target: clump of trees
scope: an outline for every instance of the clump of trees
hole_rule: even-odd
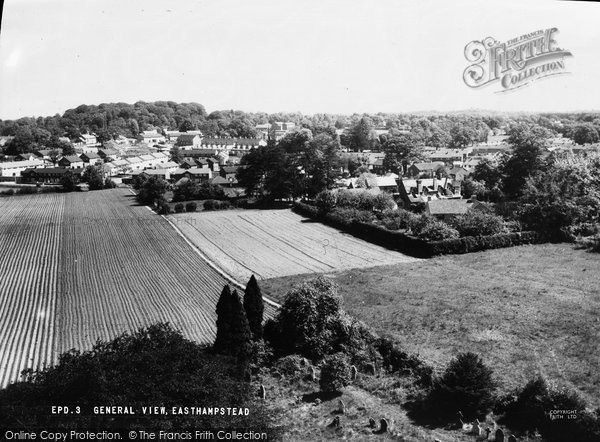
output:
[[[147,177],[146,175],[139,175],[134,178],[133,187],[137,191],[137,195],[136,197],[139,203],[145,205],[156,205],[157,207],[161,207],[166,203],[164,195],[169,186],[167,182],[161,178],[156,176]]]
[[[328,392],[337,392],[346,386],[350,384],[351,378],[351,366],[346,357],[343,353],[338,353],[326,357],[321,368],[321,376],[319,382],[321,391]]]
[[[222,200],[226,198],[225,193],[221,187],[217,185],[214,185],[208,182],[203,182],[199,183],[183,177],[173,188],[173,202],[182,202],[194,200],[206,200],[210,199],[215,200]]]
[[[216,355],[207,348],[185,338],[168,324],[159,323],[120,336],[108,342],[100,341],[89,351],[82,352],[75,350],[62,354],[57,364],[42,371],[27,371],[24,381],[13,384],[0,391],[0,406],[3,424],[18,428],[38,429],[43,428],[83,429],[87,430],[136,429],[140,427],[190,429],[200,426],[207,429],[228,427],[247,428],[267,428],[273,421],[266,408],[255,399],[255,390],[247,383],[237,378],[235,361]],[[223,407],[251,407],[252,411],[248,416],[211,416],[173,415],[155,416],[141,415],[141,407],[150,404],[159,404],[168,408],[176,406],[197,406],[201,404]],[[119,404],[131,406],[137,411],[137,415],[123,415],[116,419],[100,419],[92,413],[92,408],[100,404]],[[80,414],[55,415],[48,413],[49,408],[59,402],[74,411],[79,406]]]
[[[238,294],[237,290],[231,291],[229,285],[225,285],[220,296],[216,307],[217,319],[217,334],[212,349],[217,353],[245,358],[249,355],[252,342],[259,342],[262,338],[262,328],[264,309],[264,302],[256,279],[253,274],[245,288],[243,301]]]
[[[237,178],[241,186],[245,188],[248,195],[254,195],[264,199],[273,200],[307,196],[312,198],[324,189],[331,188],[335,180],[340,176],[339,163],[340,146],[336,138],[324,132],[314,136],[310,130],[304,129],[288,134],[278,142],[271,140],[267,146],[262,146],[252,150],[242,158],[241,164],[245,166],[238,171]]]

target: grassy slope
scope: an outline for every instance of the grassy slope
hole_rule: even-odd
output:
[[[417,353],[440,369],[459,351],[472,351],[480,354],[493,369],[500,383],[501,390],[506,391],[521,384],[538,372],[578,389],[594,404],[600,405],[600,259],[600,255],[577,250],[568,244],[548,244],[495,250],[464,255],[441,257],[414,263],[347,271],[331,274],[337,279],[344,297],[346,310],[373,326],[379,332],[393,334],[409,351]],[[265,294],[280,298],[292,284],[306,279],[307,275],[264,280],[261,284]]]

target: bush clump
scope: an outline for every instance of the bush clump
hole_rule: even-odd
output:
[[[357,222],[370,223],[374,220],[374,215],[371,210],[363,210],[352,208],[344,208],[336,207],[330,212],[330,216],[340,223],[343,224],[349,224],[355,221]]]
[[[321,371],[321,375],[319,383],[321,391],[328,392],[337,392],[350,383],[351,377],[351,367],[345,355],[341,353],[336,353],[325,358]]]
[[[585,442],[595,440],[600,440],[600,420],[597,412],[589,412],[586,408],[586,403],[576,392],[565,388],[560,388],[548,384],[544,378],[538,376],[530,381],[521,389],[516,390],[499,401],[495,411],[504,414],[502,421],[511,428],[529,434],[539,431],[546,441],[554,441],[575,440]],[[567,412],[568,416],[558,414]]]
[[[402,209],[398,209],[396,210],[387,210],[383,212],[381,219],[382,223],[386,229],[391,230],[395,230],[408,229],[410,225],[418,216],[406,210]]]
[[[33,194],[37,193],[37,188],[35,187],[22,187],[17,190],[17,194]]]
[[[382,364],[391,372],[403,376],[412,376],[418,384],[424,387],[431,387],[433,380],[433,368],[422,361],[415,355],[410,355],[402,350],[388,338],[379,338],[376,344],[376,348],[382,357]]]
[[[231,208],[231,203],[228,201],[222,201],[209,199],[209,200],[204,201],[204,210],[226,210]]]
[[[264,330],[265,338],[279,355],[300,354],[314,360],[318,360],[331,353],[334,347],[335,335],[335,325],[340,313],[342,300],[338,293],[337,285],[329,279],[319,275],[319,277],[295,286],[287,293],[278,314],[274,320],[267,321]]]
[[[331,211],[336,205],[337,199],[335,193],[329,190],[325,190],[318,193],[315,198],[315,204],[319,209],[320,214],[325,214]]]
[[[441,377],[433,381],[433,386],[428,399],[437,417],[445,418],[456,415],[459,410],[468,418],[485,415],[491,409],[494,403],[494,397],[496,385],[492,377],[493,371],[485,365],[475,353],[459,353],[456,358],[452,360]]]
[[[499,216],[490,213],[486,213],[481,211],[474,210],[464,214],[453,218],[449,225],[458,231],[460,237],[473,236],[488,236],[502,233],[505,229],[503,219]]]
[[[337,201],[336,206],[343,208],[350,208],[360,210],[365,210],[372,211],[375,205],[375,195],[366,191],[358,191],[342,190],[337,193]]]
[[[184,205],[181,203],[176,203],[174,207],[175,214],[176,213],[182,213],[184,210]]]
[[[436,218],[425,215],[422,215],[411,220],[409,225],[413,234],[419,238],[428,241],[438,241],[447,239],[458,238],[459,236],[459,232],[442,221],[436,219]]]
[[[374,197],[373,202],[373,208],[378,211],[383,212],[387,210],[392,210],[397,207],[397,205],[393,198],[390,194],[385,192],[381,192]]]
[[[185,206],[185,211],[188,212],[194,212],[197,210],[197,206],[196,202],[187,202]]]

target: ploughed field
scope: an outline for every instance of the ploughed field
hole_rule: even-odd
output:
[[[111,339],[120,334],[157,321],[168,321],[183,332],[186,337],[202,343],[209,343],[214,339],[216,318],[215,307],[220,291],[227,280],[204,261],[196,252],[163,218],[136,204],[134,197],[126,188],[93,192],[62,194],[28,195],[0,199],[0,248],[2,255],[0,262],[0,386],[17,380],[22,369],[43,367],[54,362],[59,354],[73,348],[87,350],[99,339]],[[267,313],[272,313],[272,308],[266,306]]]
[[[310,273],[325,273],[350,269],[370,267],[390,264],[414,262],[418,260],[353,237],[328,226],[307,219],[289,210],[237,210],[227,211],[184,213],[169,216],[172,222],[212,261],[238,280],[246,280],[253,274],[260,279]]]

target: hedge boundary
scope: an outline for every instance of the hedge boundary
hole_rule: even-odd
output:
[[[502,234],[487,236],[467,237],[429,242],[401,232],[388,230],[380,226],[341,218],[330,213],[323,215],[317,207],[301,202],[294,202],[292,210],[299,214],[318,221],[362,239],[389,249],[396,250],[413,257],[424,258],[447,254],[461,254],[491,249],[502,248],[528,244],[538,244],[547,242],[538,232],[530,231]]]

